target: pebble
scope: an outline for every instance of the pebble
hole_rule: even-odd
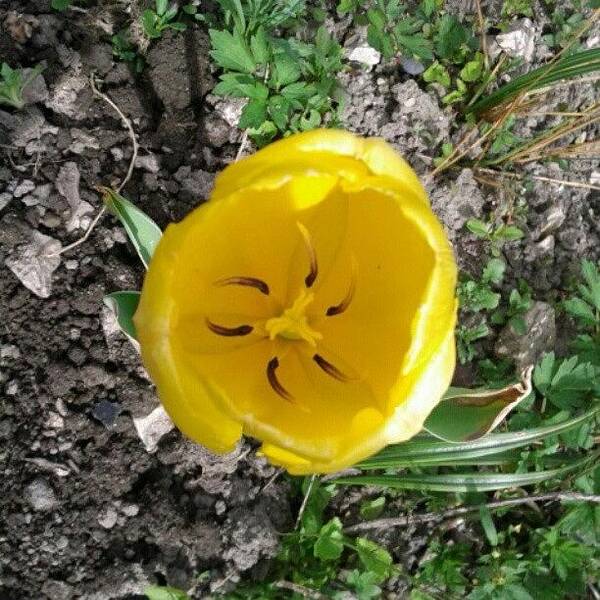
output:
[[[37,478],[25,488],[25,499],[33,509],[33,510],[41,512],[48,512],[56,509],[60,505],[53,490],[44,478]]]
[[[17,198],[21,198],[26,195],[35,189],[35,183],[31,180],[26,179],[21,182],[13,191],[13,197]]]
[[[128,517],[134,517],[138,515],[140,510],[138,505],[134,504],[130,504],[123,506],[121,510],[124,515]]]
[[[162,406],[159,406],[145,417],[137,418],[133,419],[134,425],[141,440],[144,445],[147,452],[151,453],[156,451],[160,439],[174,428],[174,424]]]
[[[99,514],[97,519],[99,524],[106,529],[112,529],[117,522],[118,515],[115,509],[109,506],[106,510]]]
[[[92,416],[103,424],[108,429],[112,428],[122,410],[120,404],[106,400],[102,400],[95,405],[92,411]]]

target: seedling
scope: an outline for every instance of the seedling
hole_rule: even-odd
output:
[[[176,31],[184,31],[186,27],[185,23],[176,20],[178,13],[178,9],[177,5],[168,6],[168,0],[155,0],[155,10],[147,9],[142,13],[142,23],[144,34],[150,39],[157,39],[161,37],[163,32],[167,29],[172,29]]]
[[[43,71],[43,67],[38,65],[34,68],[25,76],[24,69],[13,69],[6,63],[2,63],[0,70],[0,104],[4,104],[21,110],[25,104],[23,96],[23,92],[26,87]]]

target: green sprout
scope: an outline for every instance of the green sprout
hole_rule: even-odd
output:
[[[21,110],[25,104],[23,96],[23,90],[42,72],[43,67],[39,65],[34,68],[25,76],[24,69],[13,69],[6,63],[2,63],[0,70],[0,104],[4,104]]]

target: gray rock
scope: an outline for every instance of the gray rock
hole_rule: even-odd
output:
[[[510,325],[506,325],[500,334],[495,346],[495,354],[501,358],[509,358],[514,360],[519,371],[528,366],[536,363],[543,353],[553,350],[556,337],[555,310],[552,306],[544,302],[536,301],[533,305],[523,316],[526,327],[526,333],[522,335],[516,333]]]
[[[155,174],[159,172],[160,168],[160,160],[158,156],[154,154],[145,154],[147,155],[137,156],[135,163],[135,167],[145,170],[147,172]]]
[[[530,19],[525,18],[512,22],[508,32],[496,36],[496,42],[501,50],[510,56],[516,58],[521,58],[526,62],[530,62],[533,58],[535,47],[536,28]]]
[[[120,404],[106,400],[102,400],[93,407],[92,416],[103,424],[108,429],[112,428],[122,410]]]
[[[23,90],[23,99],[26,105],[32,105],[37,103],[46,101],[48,99],[49,95],[45,80],[42,74],[38,73],[28,84]],[[24,69],[23,78],[25,81],[29,77],[33,69]]]
[[[58,509],[59,503],[53,490],[46,480],[40,477],[31,482],[25,489],[25,499],[33,510],[41,512],[48,512]]]
[[[11,200],[12,199],[12,195],[11,194],[7,192],[2,192],[4,193],[0,193],[0,211],[6,207]]]
[[[13,192],[13,197],[20,198],[24,196],[30,192],[35,189],[35,183],[31,180],[25,179],[16,186]]]
[[[421,74],[425,70],[425,66],[420,62],[411,58],[401,57],[400,60],[400,64],[403,70],[408,74],[414,76]]]
[[[56,180],[56,187],[58,191],[68,202],[70,209],[70,214],[69,219],[66,225],[66,229],[70,232],[76,229],[81,228],[85,229],[89,226],[90,218],[85,216],[93,212],[93,207],[87,202],[81,199],[79,190],[80,174],[76,163],[72,162],[67,162],[61,167]]]
[[[232,130],[231,126],[226,121],[216,114],[210,113],[212,114],[207,115],[204,121],[204,129],[208,143],[214,147],[221,147],[229,142]]]
[[[46,580],[42,587],[42,593],[46,595],[46,597],[52,600],[72,600],[74,597],[74,589],[68,584],[66,582],[54,580]]]
[[[430,193],[431,204],[434,211],[445,225],[452,239],[456,239],[458,233],[464,230],[467,220],[474,217],[478,217],[482,214],[485,199],[470,169],[463,169],[454,182],[437,185]]]
[[[156,451],[160,439],[173,430],[175,426],[162,406],[158,406],[149,414],[145,417],[133,419],[134,425],[139,436],[147,452],[152,453]]]
[[[5,264],[17,277],[25,287],[41,298],[46,298],[50,296],[52,288],[52,274],[58,267],[61,261],[60,256],[55,254],[63,247],[59,241],[36,231],[31,231],[31,241],[17,247],[11,256],[6,259]]]
[[[99,514],[97,518],[98,522],[103,528],[108,529],[112,529],[117,522],[118,515],[115,509],[111,507],[108,507]]]

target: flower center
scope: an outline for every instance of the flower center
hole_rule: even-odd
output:
[[[265,327],[270,339],[273,340],[278,336],[290,340],[303,340],[313,347],[316,347],[318,340],[322,339],[322,334],[313,329],[309,323],[306,314],[306,309],[314,301],[314,294],[306,290],[302,290],[290,308],[285,309],[281,316],[275,317],[267,320]]]

